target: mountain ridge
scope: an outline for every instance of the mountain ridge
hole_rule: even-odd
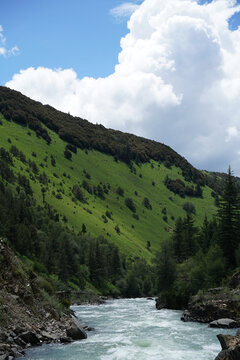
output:
[[[11,119],[23,125],[28,126],[34,130],[48,142],[51,141],[46,129],[42,129],[41,122],[50,129],[55,131],[63,140],[71,143],[80,148],[93,149],[101,151],[127,163],[131,161],[138,163],[143,163],[152,159],[156,161],[164,162],[167,166],[175,165],[181,168],[184,176],[186,180],[192,180],[204,186],[204,177],[202,173],[196,169],[183,157],[167,145],[161,143],[128,133],[124,133],[120,131],[111,129],[107,129],[102,125],[96,125],[91,123],[87,120],[67,114],[55,109],[49,105],[43,105],[39,102],[32,100],[19,92],[0,86],[0,111],[8,121]]]

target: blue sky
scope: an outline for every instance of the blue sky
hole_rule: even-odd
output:
[[[73,68],[81,79],[85,76],[94,77],[104,77],[112,73],[117,62],[120,49],[120,39],[128,33],[127,24],[127,18],[117,19],[109,13],[112,9],[120,5],[125,1],[117,0],[49,0],[34,1],[30,0],[0,0],[0,23],[4,30],[3,34],[6,38],[6,46],[10,48],[16,45],[19,49],[18,56],[0,57],[0,84],[3,85],[22,69],[41,66],[51,68]],[[230,26],[234,31],[240,23],[240,14],[236,13],[229,21]],[[209,3],[213,0],[199,0],[200,5]],[[132,2],[140,4],[143,0],[135,0]]]
[[[119,21],[108,12],[121,3],[117,0],[48,0],[0,0],[0,23],[3,28],[8,48],[17,45],[20,50],[18,56],[4,58],[0,58],[0,81],[2,86],[21,69],[42,66],[52,68],[74,68],[79,77],[88,76],[105,76],[113,72],[120,49],[120,38],[127,33],[126,21]]]
[[[232,7],[233,2],[226,0],[89,0],[0,0],[0,84],[5,85],[45,104],[49,104],[60,110],[85,118],[94,123],[100,123],[107,127],[133,133],[165,143],[185,157],[198,168],[216,171],[226,171],[229,165],[240,175],[240,31],[240,0]]]

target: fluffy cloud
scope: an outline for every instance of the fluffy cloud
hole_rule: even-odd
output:
[[[3,28],[0,24],[0,57],[1,55],[5,57],[13,55],[17,55],[19,51],[19,48],[16,46],[12,47],[14,48],[8,49],[6,47],[6,39],[3,34]]]
[[[228,27],[228,20],[240,7],[235,0],[218,0],[202,5],[194,0],[145,0],[132,14],[128,23],[129,32],[121,41],[121,51],[114,73],[105,78],[88,78],[79,79],[73,69],[63,69],[32,68],[26,69],[15,75],[6,85],[44,103],[48,103],[59,109],[104,125],[113,128],[135,133],[168,144],[198,167],[217,171],[226,169],[230,163],[236,173],[240,174],[240,133],[239,129],[240,111],[239,103],[240,95],[240,30],[230,31]]]

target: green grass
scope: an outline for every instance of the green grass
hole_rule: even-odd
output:
[[[48,146],[45,141],[37,137],[34,132],[13,122],[9,122],[0,117],[3,123],[0,127],[0,146],[9,149],[13,144],[25,154],[27,158],[36,162],[40,173],[44,171],[50,180],[46,194],[46,202],[53,206],[61,216],[65,216],[68,220],[68,226],[77,232],[81,231],[83,222],[85,224],[88,232],[95,236],[102,235],[119,246],[120,250],[128,256],[143,256],[149,261],[154,251],[158,250],[161,242],[169,236],[173,229],[177,217],[186,215],[181,206],[188,200],[196,206],[196,221],[199,225],[206,214],[210,218],[216,211],[210,188],[203,187],[203,199],[193,198],[182,198],[168,190],[163,183],[166,175],[173,179],[179,178],[183,180],[180,169],[173,167],[169,169],[164,166],[153,161],[136,167],[136,175],[130,171],[129,167],[124,163],[115,161],[112,157],[96,151],[86,151],[78,149],[77,154],[73,154],[71,162],[65,158],[63,154],[66,144],[53,132],[48,130],[53,142]],[[74,184],[81,184],[84,178],[92,185],[105,184],[110,186],[109,194],[105,195],[107,199],[103,200],[83,190],[87,203],[72,202],[73,195],[71,190]],[[43,204],[40,181],[36,178],[30,182],[37,203]],[[23,164],[14,157],[14,172],[20,172],[29,177],[28,164]],[[139,220],[134,219],[130,210],[125,206],[124,202],[127,197],[132,198],[136,206],[136,213],[139,217]],[[104,223],[102,216],[107,210],[111,212],[113,220],[108,219],[108,223]],[[152,210],[146,209],[142,203],[144,196],[148,198],[152,206]],[[63,189],[62,200],[57,199],[51,192]],[[118,196],[115,191],[119,185],[124,189],[124,197]],[[168,222],[164,221],[162,211],[166,207]],[[51,153],[56,161],[56,168],[51,165]],[[85,169],[91,176],[90,180],[86,179],[83,170]],[[147,240],[151,243],[151,253],[146,248]],[[115,228],[117,224],[120,229],[120,236],[116,233]],[[64,172],[71,178],[63,177]],[[38,157],[31,156],[34,151]],[[47,163],[43,160],[48,155]],[[54,177],[54,172],[59,178]],[[155,186],[151,185],[154,180]],[[39,166],[43,163],[44,167]]]

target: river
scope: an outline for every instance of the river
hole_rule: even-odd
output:
[[[32,360],[196,360],[214,360],[220,349],[220,345],[216,337],[217,333],[223,333],[234,334],[235,330],[210,329],[206,324],[192,323],[184,323],[180,321],[181,312],[169,310],[155,310],[155,300],[139,299],[123,299],[119,300],[107,301],[106,305],[94,306],[78,306],[72,307],[81,322],[86,323],[90,326],[95,328],[95,332],[88,332],[88,339],[72,343],[69,345],[56,344],[52,345],[46,345],[28,350],[25,359]]]

